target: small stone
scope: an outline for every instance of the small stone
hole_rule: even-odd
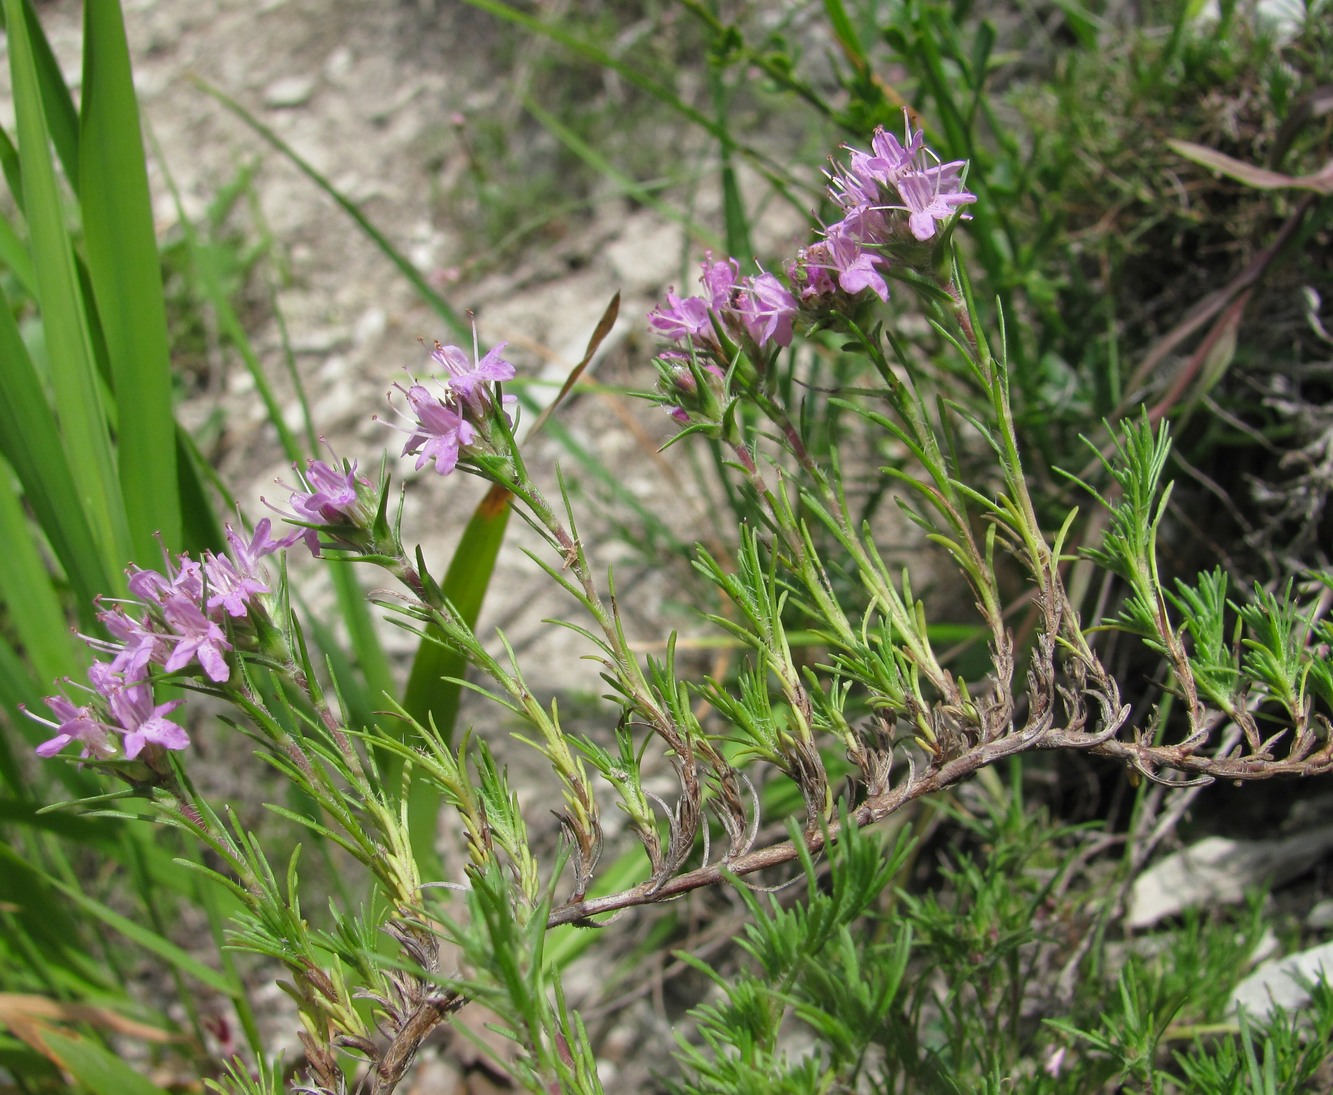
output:
[[[353,63],[353,54],[350,48],[344,45],[337,48],[331,53],[325,62],[323,69],[324,76],[329,82],[339,85],[343,83],[351,71]]]
[[[312,96],[315,89],[315,81],[313,77],[305,76],[289,76],[280,79],[269,85],[264,92],[264,105],[271,109],[289,109],[304,105]]]
[[[361,314],[356,321],[353,329],[352,336],[354,343],[360,347],[381,338],[387,328],[388,318],[384,309],[379,307],[371,307]]]
[[[1136,880],[1130,898],[1127,922],[1130,928],[1143,928],[1190,908],[1240,902],[1252,888],[1279,885],[1309,870],[1333,848],[1333,826],[1323,826],[1288,838],[1262,841],[1239,841],[1211,836],[1154,864]]]
[[[650,217],[640,215],[631,218],[631,227],[620,237],[612,240],[604,249],[603,257],[628,295],[657,296],[664,285],[676,280],[680,269],[680,230],[676,224],[657,223]],[[694,282],[698,269],[697,264],[689,272],[682,295],[695,292]]]
[[[318,356],[326,355],[347,344],[349,340],[349,333],[345,327],[327,322],[316,328],[292,333],[290,340],[290,347],[293,353]]]
[[[1264,963],[1238,985],[1232,995],[1229,1010],[1233,1012],[1243,1007],[1251,1018],[1266,1019],[1276,1007],[1294,1011],[1302,1008],[1310,1001],[1310,994],[1301,982],[1327,981],[1333,971],[1333,943],[1327,943],[1313,948]]]

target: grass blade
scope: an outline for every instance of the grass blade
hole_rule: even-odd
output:
[[[475,626],[512,510],[510,493],[495,485],[481,501],[468,523],[448,568],[441,589],[468,626]],[[409,715],[423,725],[429,725],[432,718],[445,741],[452,742],[452,732],[458,709],[460,686],[454,678],[461,678],[466,670],[466,659],[460,654],[426,637],[417,650],[402,703]]]
[[[35,277],[42,308],[42,322],[65,450],[76,487],[75,499],[89,517],[106,569],[115,576],[135,554],[124,509],[94,355],[90,324],[77,278],[71,242],[64,220],[64,205],[50,149],[51,134],[42,110],[37,68],[20,0],[4,0],[7,23],[25,212],[28,220]],[[124,582],[119,578],[111,588],[119,592]]]
[[[43,109],[54,148],[66,177],[72,181],[77,180],[79,171],[78,124],[77,111],[61,70],[38,19],[32,0],[22,0],[18,10],[23,21],[22,32],[28,40]],[[7,28],[11,9],[5,5],[3,22]],[[14,187],[14,191],[17,197],[20,188]]]
[[[171,547],[181,544],[182,523],[171,390],[171,369],[160,259],[154,231],[139,116],[123,22],[117,3],[86,3],[79,184],[88,271],[106,348],[112,385],[122,407],[133,406],[133,428],[122,428],[118,434],[119,470],[128,521],[138,559],[156,557],[155,534]]]
[[[77,672],[86,658],[79,642],[68,628],[64,609],[51,583],[51,577],[34,542],[30,526],[12,486],[8,468],[0,461],[0,539],[6,546],[4,566],[0,567],[0,606],[38,680],[49,681]]]
[[[108,567],[83,509],[68,502],[77,495],[77,484],[60,441],[59,423],[46,401],[42,383],[16,325],[10,305],[0,289],[0,423],[0,451],[14,469],[27,502],[70,583],[82,624],[90,628],[93,621],[91,606],[95,596],[114,587],[113,570]]]
[[[47,1029],[42,1031],[39,1037],[49,1056],[88,1090],[96,1095],[170,1095],[167,1091],[146,1079],[133,1067],[104,1047],[83,1036]]]

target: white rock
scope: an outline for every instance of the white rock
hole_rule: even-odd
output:
[[[386,311],[382,308],[377,306],[372,306],[362,313],[355,322],[352,334],[353,341],[358,346],[363,346],[380,338],[387,328],[388,319]]]
[[[279,79],[265,89],[263,98],[265,106],[274,109],[292,108],[304,105],[312,97],[315,87],[314,77],[294,75]]]
[[[1238,985],[1233,993],[1229,1008],[1233,1012],[1244,1006],[1248,1015],[1255,1018],[1266,1018],[1277,1007],[1292,1010],[1300,1009],[1309,1002],[1310,992],[1299,982],[1326,981],[1333,970],[1333,942],[1264,963]]]
[[[606,246],[603,256],[624,288],[626,295],[656,296],[670,283],[678,282],[683,256],[680,226],[651,217],[637,214],[626,232]],[[679,291],[682,296],[696,293],[697,264],[702,258],[701,254],[689,264],[689,278]]]
[[[1279,884],[1308,870],[1333,847],[1333,826],[1324,826],[1286,839],[1263,841],[1238,841],[1211,836],[1154,864],[1136,880],[1130,897],[1127,926],[1141,929],[1192,907],[1241,902],[1248,891],[1258,886]]]
[[[324,76],[329,82],[339,85],[343,83],[351,71],[353,64],[353,54],[350,48],[344,45],[337,48],[330,54],[325,63],[323,70]]]

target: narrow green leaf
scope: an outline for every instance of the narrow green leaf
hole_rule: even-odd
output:
[[[824,10],[834,37],[842,48],[844,53],[860,69],[867,67],[868,63],[860,37],[840,0],[824,0]]]
[[[27,502],[72,586],[77,610],[86,625],[92,624],[91,606],[94,597],[115,588],[113,573],[105,564],[84,510],[69,501],[77,496],[77,487],[60,440],[59,426],[46,401],[43,385],[14,321],[11,306],[0,289],[0,452],[15,470]]]
[[[107,351],[112,384],[121,408],[133,407],[133,416],[122,415],[118,439],[120,480],[135,551],[141,560],[156,556],[155,534],[171,547],[180,546],[181,516],[171,392],[171,369],[160,259],[154,231],[142,136],[127,42],[118,3],[91,3],[84,5],[84,60],[80,141],[80,193],[88,270]]]
[[[548,38],[601,68],[615,72],[632,85],[679,113],[692,123],[708,132],[727,148],[741,150],[728,130],[687,104],[669,88],[651,79],[640,66],[618,58],[590,41],[499,0],[465,0],[468,4],[513,24],[530,33]]]
[[[78,283],[61,193],[50,151],[50,131],[43,113],[38,74],[21,0],[4,0],[21,165],[23,194],[52,381],[60,417],[61,435],[77,488],[74,500],[88,515],[108,571],[117,575],[134,554],[126,520],[94,355],[90,324]],[[121,589],[124,579],[117,581],[113,591]]]
[[[100,922],[204,985],[229,997],[240,991],[237,985],[177,945],[145,926],[87,895],[76,887],[28,866],[50,885],[64,894],[85,914]],[[0,844],[0,858],[10,858],[15,854]]]
[[[4,565],[0,567],[0,606],[27,659],[42,680],[52,680],[77,672],[86,659],[78,641],[69,630],[64,609],[54,591],[50,575],[39,552],[7,466],[0,460],[0,543],[6,544]]]
[[[577,156],[602,179],[611,181],[617,190],[640,204],[652,209],[668,219],[680,223],[693,241],[717,250],[725,248],[722,240],[705,227],[696,224],[692,217],[657,197],[653,188],[638,181],[621,171],[599,151],[553,114],[547,111],[530,95],[523,98],[524,107],[538,123]]]
[[[96,1095],[171,1095],[168,1091],[146,1080],[136,1069],[102,1046],[82,1035],[62,1033],[54,1030],[42,1030],[40,1037],[54,1059],[80,1083]]]

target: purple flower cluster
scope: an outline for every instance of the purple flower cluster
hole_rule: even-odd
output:
[[[683,298],[668,290],[666,305],[655,308],[649,315],[649,325],[655,331],[675,341],[687,338],[702,344],[716,344],[718,327],[731,337],[748,337],[762,350],[771,342],[779,346],[789,346],[793,336],[792,324],[798,310],[798,302],[777,277],[764,271],[755,276],[740,277],[737,259],[714,262],[710,251],[702,264],[701,283],[705,290],[703,295]]]
[[[228,681],[231,670],[226,654],[234,648],[228,637],[236,622],[250,615],[254,596],[271,591],[258,569],[260,559],[296,541],[300,532],[275,541],[270,534],[270,521],[261,520],[249,541],[227,526],[228,555],[205,552],[200,562],[181,554],[161,572],[133,568],[128,585],[135,599],[118,602],[97,614],[113,640],[83,637],[100,658],[88,671],[87,702],[79,705],[63,694],[45,699],[52,720],[27,712],[32,719],[55,730],[54,736],[37,747],[36,753],[48,758],[76,741],[82,746],[82,757],[135,759],[149,745],[178,751],[190,743],[184,728],[166,717],[180,705],[180,699],[155,705],[149,668],[152,664],[171,674],[194,664],[214,684]]]
[[[824,239],[800,251],[787,272],[803,303],[826,303],[837,291],[853,297],[868,289],[885,302],[890,294],[882,272],[889,266],[888,254],[909,237],[918,243],[926,243],[936,235],[938,224],[950,219],[962,206],[976,202],[976,197],[962,187],[963,160],[943,163],[925,146],[923,131],[912,131],[907,124],[903,141],[879,127],[872,136],[870,153],[847,146],[850,163],[837,165],[829,175],[829,195],[845,216],[823,230]]]
[[[977,198],[963,188],[964,161],[943,163],[924,146],[924,133],[907,125],[903,142],[880,127],[873,133],[870,152],[848,147],[849,163],[837,165],[829,172],[829,194],[844,216],[823,230],[822,239],[801,250],[787,269],[789,287],[769,272],[742,279],[735,258],[715,262],[709,253],[702,264],[703,294],[681,298],[672,290],[648,318],[651,329],[676,342],[689,341],[699,349],[718,350],[720,334],[739,341],[746,337],[762,350],[770,344],[790,346],[794,322],[803,311],[816,318],[830,309],[844,307],[867,290],[885,302],[890,294],[885,276],[893,254],[917,251],[936,236],[939,226]]]
[[[265,501],[279,516],[304,526],[283,541],[284,545],[302,538],[314,557],[321,557],[321,547],[318,529],[360,530],[368,528],[375,514],[375,503],[362,497],[370,488],[369,482],[357,476],[357,461],[344,462],[341,467],[319,460],[309,460],[304,470],[294,467],[301,481],[300,488],[278,481],[280,485],[291,492],[289,498],[290,512],[277,509]],[[344,536],[345,546],[354,548],[364,546]]]
[[[512,379],[516,373],[514,366],[500,355],[507,343],[500,343],[481,357],[476,343],[474,329],[474,346],[471,361],[461,348],[436,342],[431,358],[444,369],[439,381],[442,391],[438,394],[415,379],[408,387],[394,384],[394,390],[404,397],[408,407],[402,416],[412,424],[391,427],[409,435],[401,455],[417,455],[416,469],[420,470],[430,464],[439,475],[449,475],[457,465],[461,451],[477,441],[479,431],[492,408],[492,384]],[[507,406],[515,401],[514,396],[505,396],[501,402]]]

